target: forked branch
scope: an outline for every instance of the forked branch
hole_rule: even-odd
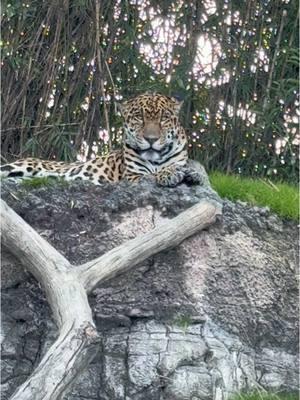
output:
[[[98,348],[99,336],[93,321],[91,309],[88,303],[87,294],[99,283],[128,270],[149,257],[161,251],[177,245],[185,239],[216,221],[217,216],[221,214],[221,209],[215,204],[203,201],[183,212],[171,220],[168,220],[153,230],[122,245],[110,251],[101,257],[85,264],[78,266],[73,266],[5,203],[1,200],[2,241],[4,246],[12,252],[35,277],[43,286],[59,329],[59,335],[57,339],[47,352],[29,379],[12,396],[12,400],[52,400],[61,399],[68,391],[71,384],[95,356]]]

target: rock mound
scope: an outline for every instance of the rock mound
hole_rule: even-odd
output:
[[[237,391],[260,387],[270,390],[288,391],[297,390],[298,318],[298,307],[296,274],[297,236],[295,223],[281,220],[266,209],[249,207],[242,203],[234,204],[226,200],[223,204],[223,221],[192,237],[176,248],[161,253],[144,262],[129,273],[106,283],[95,289],[90,298],[97,326],[102,335],[101,349],[98,355],[67,396],[68,400],[90,399],[113,400],[149,400],[222,399]],[[2,198],[62,254],[74,264],[80,264],[99,256],[125,241],[149,230],[204,198],[218,202],[222,202],[209,185],[190,187],[182,185],[174,189],[160,188],[147,179],[138,184],[122,183],[97,187],[87,183],[60,184],[29,190],[19,183],[5,181],[2,185]],[[3,249],[2,262],[2,397],[6,400],[21,382],[25,381],[57,334],[42,290],[36,282],[10,254],[9,249]]]

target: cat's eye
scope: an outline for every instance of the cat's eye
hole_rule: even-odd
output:
[[[139,121],[143,121],[143,117],[142,113],[136,113],[133,117],[133,119]]]
[[[161,116],[161,121],[165,121],[169,119],[171,116],[171,114],[167,112],[164,112]]]

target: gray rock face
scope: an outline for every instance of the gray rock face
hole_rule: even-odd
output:
[[[66,400],[94,399],[106,400],[224,400],[234,392],[258,387],[278,391],[297,391],[298,309],[296,272],[297,260],[297,232],[295,223],[284,221],[269,213],[268,209],[251,208],[244,204],[225,201],[223,205],[223,221],[192,237],[176,248],[163,252],[140,264],[129,273],[99,286],[89,297],[96,323],[103,339],[99,353],[71,390]],[[2,196],[7,203],[57,249],[74,264],[87,262],[131,238],[149,230],[204,198],[221,202],[207,183],[201,187],[188,187],[184,185],[174,189],[160,188],[146,180],[138,184],[123,183],[98,187],[85,183],[59,184],[29,191],[20,184],[6,181],[2,187]],[[7,399],[17,387],[29,376],[56,335],[56,328],[42,290],[37,283],[10,254],[8,249],[3,249],[2,271],[2,398]]]

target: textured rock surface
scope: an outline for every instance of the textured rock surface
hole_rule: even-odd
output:
[[[157,255],[139,265],[130,272],[98,287],[89,298],[97,325],[102,334],[101,349],[91,365],[78,380],[68,396],[68,400],[98,399],[103,400],[221,400],[234,391],[261,386],[267,389],[297,390],[298,316],[297,282],[296,278],[297,232],[295,223],[280,220],[266,209],[251,208],[241,203],[234,204],[226,201],[223,208],[223,222],[213,226],[187,240],[178,247]],[[204,198],[220,201],[218,197],[208,186],[190,188],[184,185],[174,189],[162,189],[147,181],[137,184],[123,183],[98,187],[87,184],[58,185],[28,191],[20,184],[6,181],[2,188],[2,196],[10,206],[74,264],[83,263],[100,255],[129,239],[154,227]],[[2,398],[7,399],[17,386],[27,378],[55,337],[56,329],[42,290],[36,282],[9,253],[9,249],[3,249],[2,269]]]

